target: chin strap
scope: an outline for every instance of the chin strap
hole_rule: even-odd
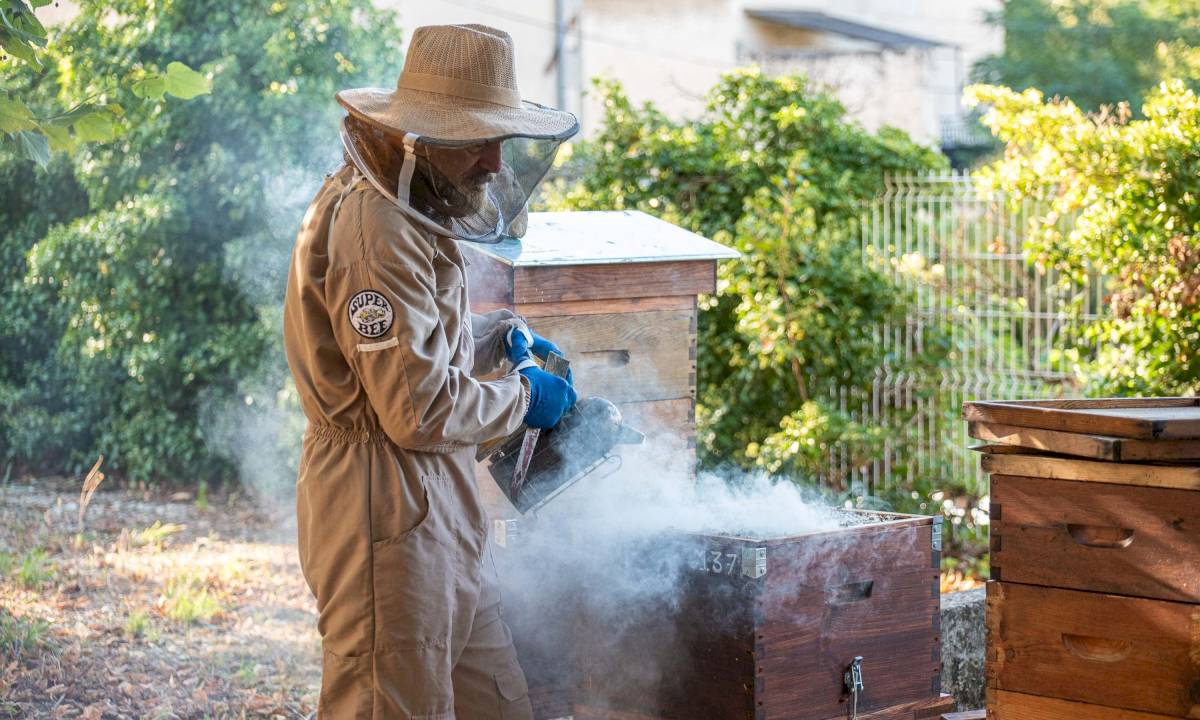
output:
[[[410,188],[416,162],[416,143],[420,136],[413,133],[406,133],[403,138],[404,155],[398,181],[396,195],[397,201],[409,206],[410,200]]]

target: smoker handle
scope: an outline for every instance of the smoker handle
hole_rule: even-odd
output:
[[[1120,661],[1127,657],[1132,645],[1130,641],[1063,633],[1062,638],[1063,645],[1072,655],[1085,660],[1110,663]]]
[[[1128,547],[1133,541],[1135,533],[1133,529],[1111,526],[1076,524],[1068,524],[1064,527],[1075,543],[1086,547],[1118,549]]]

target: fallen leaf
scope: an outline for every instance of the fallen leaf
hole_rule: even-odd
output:
[[[82,534],[84,523],[84,518],[87,508],[91,501],[93,495],[105,476],[99,470],[100,466],[103,461],[103,455],[100,455],[98,459],[86,477],[81,490],[78,514],[78,532]]]

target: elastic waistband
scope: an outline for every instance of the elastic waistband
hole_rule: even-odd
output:
[[[332,440],[350,443],[387,443],[391,441],[385,433],[377,429],[352,428],[324,425],[315,425],[310,423],[305,434]]]
[[[314,424],[310,422],[306,431],[306,436],[318,437],[345,443],[362,444],[384,444],[395,445],[392,441],[381,429],[351,428],[335,426]],[[412,448],[413,451],[438,454],[449,454],[470,446],[458,443],[447,442],[439,444]]]

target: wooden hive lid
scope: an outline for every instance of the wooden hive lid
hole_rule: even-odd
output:
[[[741,257],[736,251],[697,234],[639,211],[531,212],[527,232],[521,240],[509,238],[495,244],[473,246],[482,253],[512,267],[533,267],[673,262],[697,260],[715,261]]]
[[[1062,399],[1056,400],[978,401],[964,403],[963,414],[968,423],[968,436],[999,446],[1015,446],[1030,450],[1114,462],[1163,462],[1188,463],[1200,460],[1200,399],[1192,397],[1168,397],[1161,398]]]
[[[667,222],[636,211],[530,213],[528,232],[519,240],[509,238],[495,244],[463,244],[468,250],[472,300],[484,307],[516,306],[521,313],[528,313],[530,304],[689,297],[716,292],[716,261],[740,258],[738,252]]]
[[[982,401],[964,403],[964,418],[969,421],[1001,424],[1010,426],[1137,439],[1200,439],[1200,397],[1165,397],[1160,398],[1119,398]]]

